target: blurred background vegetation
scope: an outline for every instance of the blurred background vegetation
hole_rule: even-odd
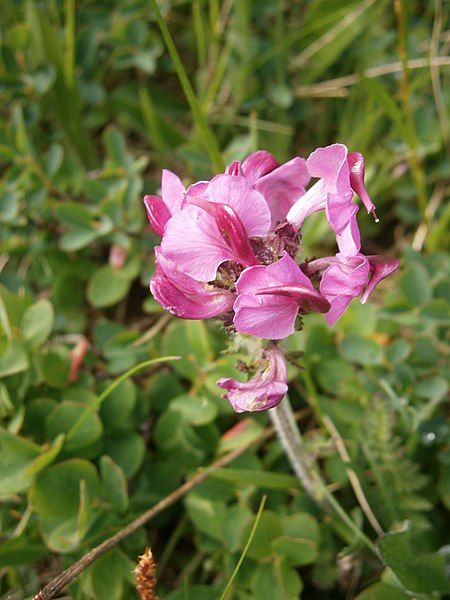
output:
[[[167,316],[148,294],[148,281],[154,267],[152,250],[158,241],[147,224],[141,197],[158,190],[162,166],[176,171],[186,182],[209,177],[222,164],[264,147],[282,161],[338,140],[366,155],[367,184],[378,207],[379,225],[361,214],[364,251],[401,257],[401,271],[383,284],[369,305],[355,304],[331,331],[317,315],[306,318],[304,330],[287,340],[287,349],[304,352],[300,367],[290,366],[291,394],[309,450],[320,465],[324,479],[357,524],[375,541],[376,537],[353,494],[346,467],[321,416],[326,413],[345,442],[353,468],[385,535],[379,542],[385,566],[369,554],[337,518],[322,514],[300,489],[277,441],[270,440],[247,451],[226,470],[219,470],[175,505],[84,571],[68,590],[71,597],[104,600],[137,599],[131,572],[137,556],[150,544],[158,560],[159,593],[164,599],[218,599],[241,554],[263,492],[269,496],[254,539],[229,597],[243,600],[346,598],[397,600],[408,597],[441,598],[449,591],[444,569],[449,557],[450,457],[447,394],[449,295],[448,268],[450,56],[449,5],[442,1],[332,0],[159,0],[159,6],[180,54],[180,65],[169,56],[151,2],[136,0],[2,0],[0,19],[0,598],[25,599],[83,554],[180,485],[185,478],[221,454],[257,436],[267,424],[266,414],[236,416],[214,385],[217,378],[234,374],[234,357],[224,354],[224,334],[217,323],[183,322]],[[334,247],[323,218],[315,215],[304,229],[305,255],[327,255]],[[183,359],[141,370],[99,401],[99,396],[115,378],[143,361],[172,354]],[[182,65],[196,94],[188,102],[178,79]]]

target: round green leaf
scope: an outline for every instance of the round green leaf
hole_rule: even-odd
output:
[[[123,470],[127,479],[131,477],[137,472],[143,461],[145,453],[145,443],[142,437],[134,431],[122,431],[114,434],[114,436],[105,440],[105,453],[109,455]]]
[[[349,336],[342,341],[339,347],[339,351],[344,358],[353,362],[364,365],[375,365],[380,363],[382,358],[382,352],[381,348],[374,340],[368,339],[358,336]]]
[[[6,349],[0,357],[0,378],[5,377],[19,373],[27,369],[29,364],[27,355],[21,343],[14,339],[6,348]]]
[[[96,271],[89,279],[87,289],[87,296],[90,303],[95,307],[99,308],[109,306],[114,304],[121,300],[128,292],[130,284],[130,279],[124,275],[121,271],[114,270],[110,265],[106,265]]]
[[[55,439],[60,433],[67,434],[73,425],[86,411],[86,405],[72,401],[63,401],[54,408],[48,416],[46,420],[46,431],[48,439]],[[100,438],[103,431],[103,427],[100,419],[97,414],[93,413],[85,420],[72,438],[65,443],[64,450],[68,452],[78,449],[90,446]]]
[[[212,400],[205,396],[199,397],[193,397],[186,395],[175,398],[170,404],[170,409],[175,410],[180,412],[188,422],[194,425],[203,425],[214,421],[217,414],[217,405]]]
[[[432,288],[430,276],[424,266],[417,264],[412,264],[405,272],[401,280],[401,287],[405,295],[410,303],[415,306],[422,306],[431,300],[432,294]]]
[[[63,388],[67,383],[69,375],[71,363],[71,359],[68,351],[64,346],[47,350],[41,357],[41,366],[43,375],[46,382],[49,386],[57,388]]]
[[[39,474],[30,490],[30,499],[35,511],[43,516],[54,517],[69,517],[78,513],[80,501],[80,483],[84,480],[87,493],[91,499],[99,495],[99,482],[96,468],[88,460],[74,458],[49,467]]]
[[[103,401],[100,410],[100,416],[104,424],[106,430],[110,432],[116,429],[123,429],[124,425],[129,424],[130,417],[136,403],[137,395],[136,387],[134,383],[130,378],[121,382]]]
[[[26,343],[34,347],[42,345],[48,338],[52,330],[54,321],[54,312],[52,304],[47,299],[41,299],[27,309],[22,319],[21,325],[23,338]]]
[[[291,568],[283,559],[277,559],[267,564],[263,564],[255,571],[251,585],[253,593],[258,600],[297,600],[300,596],[303,587],[303,583],[295,569]]]

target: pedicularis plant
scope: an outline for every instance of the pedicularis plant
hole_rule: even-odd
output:
[[[261,342],[253,345],[251,363],[245,368],[255,374],[245,383],[223,377],[217,382],[237,412],[266,410],[277,406],[287,392],[287,372],[283,353],[278,344],[301,327],[301,316],[309,312],[324,313],[327,324],[332,325],[342,316],[353,298],[359,297],[364,304],[378,283],[398,268],[398,260],[376,255],[362,254],[360,235],[356,217],[359,208],[353,199],[356,192],[369,213],[378,221],[373,203],[364,184],[364,158],[359,152],[349,153],[345,145],[337,143],[314,151],[306,160],[297,156],[281,166],[269,152],[261,150],[250,155],[242,162],[236,161],[210,180],[193,183],[186,189],[178,176],[167,170],[162,171],[161,196],[147,195],[144,200],[151,227],[162,237],[160,246],[155,248],[157,268],[150,285],[154,298],[174,315],[186,319],[221,317],[236,346],[236,333],[257,338]],[[317,211],[325,211],[328,222],[335,234],[338,251],[334,256],[311,258],[303,256],[301,228],[306,218]],[[319,180],[306,190],[312,177]]]

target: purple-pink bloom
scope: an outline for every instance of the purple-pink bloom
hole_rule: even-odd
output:
[[[218,266],[226,261],[234,261],[245,267],[259,263],[253,253],[248,238],[255,236],[266,236],[269,230],[271,219],[270,212],[264,197],[252,188],[243,176],[219,175],[212,179],[206,187],[201,186],[202,197],[197,197],[188,192],[186,207],[172,217],[167,223],[161,245],[161,250],[165,257],[175,262],[180,270],[198,281],[211,281],[215,279]]]
[[[399,265],[399,260],[376,255],[365,256],[359,252],[353,255],[346,255],[340,252],[333,257],[322,258],[309,263],[308,270],[311,274],[324,269],[320,284],[320,293],[330,302],[330,309],[325,316],[328,325],[333,325],[343,314],[354,297],[361,297],[361,303],[365,303],[377,284],[397,269]]]
[[[370,198],[364,184],[364,161],[362,155],[358,153],[349,154],[346,146],[342,144],[333,144],[326,147],[317,149],[308,157],[306,164],[310,177],[320,178],[292,207],[287,215],[287,220],[298,230],[307,216],[317,211],[325,209],[329,223],[337,234],[341,234],[355,215],[358,209],[353,200],[353,191],[359,195],[369,213],[374,213],[375,207]]]
[[[295,330],[295,321],[299,310],[325,312],[329,310],[329,303],[321,294],[314,289],[310,280],[301,270],[297,264],[288,254],[284,253],[283,257],[275,263],[250,267],[244,270],[237,281],[236,287],[238,296],[234,304],[235,317],[234,322],[237,331],[268,339],[280,339],[290,336]]]
[[[230,378],[223,378],[218,381],[217,385],[222,388],[228,390],[225,396],[230,402],[236,412],[255,411],[259,411],[272,408],[279,404],[288,390],[286,365],[282,351],[275,344],[271,344],[267,350],[263,351],[262,364],[262,368],[247,382],[242,383]]]
[[[166,310],[179,317],[187,319],[204,319],[217,316],[231,310],[236,295],[227,290],[216,288],[210,285],[198,282],[180,271],[174,263],[163,256],[159,247],[155,247],[156,259],[156,271],[150,282],[150,288],[154,297]]]
[[[248,156],[242,163],[236,161],[227,167],[227,174],[244,176],[253,188],[263,195],[270,209],[272,217],[271,225],[272,227],[285,219],[289,210],[299,197],[303,195],[310,179],[304,158],[296,157],[281,166],[270,152],[260,150]]]
[[[146,207],[148,219],[154,231],[159,235],[163,235],[165,226],[170,217],[181,210],[186,191],[179,177],[169,170],[163,169],[162,173],[161,190],[161,197],[154,195],[146,195],[144,198],[144,203]]]
[[[367,302],[367,300],[377,285],[385,278],[394,272],[399,267],[400,261],[397,259],[393,259],[378,255],[371,255],[367,257],[370,267],[369,279],[367,283],[366,288],[361,298],[361,303],[363,304]]]

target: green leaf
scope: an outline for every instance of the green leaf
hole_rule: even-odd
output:
[[[409,529],[386,534],[379,539],[379,546],[384,561],[392,570],[407,590],[416,593],[450,592],[450,584],[446,575],[446,561],[444,555],[436,553],[421,554],[419,549],[415,547],[415,543]]]
[[[296,566],[311,564],[317,560],[319,547],[320,535],[319,525],[314,517],[307,513],[298,512],[283,518],[284,535],[275,538],[272,543],[272,547],[276,553],[283,556],[289,564]]]
[[[41,366],[43,375],[46,382],[50,387],[61,388],[65,387],[68,381],[71,363],[71,359],[68,350],[63,346],[48,349],[41,357]]]
[[[56,518],[61,517],[68,518],[77,516],[80,503],[80,482],[85,481],[87,495],[91,498],[96,498],[99,493],[99,482],[97,472],[93,464],[83,459],[73,458],[49,467],[39,474],[30,490],[30,500],[35,511],[45,517]]]
[[[43,344],[48,338],[52,330],[54,321],[54,312],[52,304],[47,299],[42,299],[37,302],[26,310],[21,323],[22,335],[25,342],[34,348]]]
[[[194,425],[203,425],[214,421],[217,414],[217,405],[209,398],[205,396],[200,397],[194,396],[184,395],[176,398],[170,402],[170,409],[180,412],[188,422]]]
[[[382,351],[380,346],[373,340],[353,335],[345,338],[339,346],[339,350],[342,356],[348,360],[355,363],[365,365],[376,365],[380,363],[382,358]]]
[[[180,463],[187,466],[193,466],[199,463],[203,459],[204,455],[203,445],[201,440],[195,431],[178,411],[168,410],[158,420],[155,427],[154,435],[157,445],[168,455],[175,454],[179,457]]]
[[[80,202],[69,201],[67,200],[57,204],[54,211],[57,218],[60,222],[66,226],[91,229],[95,224],[94,212]]]
[[[27,355],[21,343],[14,339],[7,347],[5,352],[0,357],[0,378],[12,375],[25,371],[29,365]]]
[[[273,511],[265,510],[261,516],[256,532],[248,551],[248,555],[250,558],[259,559],[265,558],[272,555],[272,540],[284,533],[281,518]],[[244,531],[244,537],[248,537],[248,531]]]
[[[294,476],[281,473],[250,469],[220,468],[216,468],[211,473],[210,477],[219,479],[242,485],[254,485],[260,488],[273,489],[297,489],[299,485],[298,479]]]
[[[190,494],[186,500],[186,508],[187,514],[191,520],[195,525],[197,529],[209,537],[222,541],[224,536],[223,529],[223,524],[227,511],[225,504],[221,502],[217,502],[200,497],[194,494]]]
[[[275,538],[272,542],[272,547],[275,553],[284,557],[288,564],[295,566],[305,565],[314,563],[316,561],[318,553],[318,546],[314,541],[298,537],[294,537],[290,535],[285,535]]]
[[[133,570],[136,564],[118,549],[114,549],[98,559],[91,567],[89,573],[90,585],[93,593],[96,600],[121,600],[124,596],[124,584],[129,579],[129,575]]]
[[[339,394],[346,382],[354,378],[355,374],[354,368],[346,361],[337,357],[333,359],[326,360],[314,367],[314,372],[316,375],[318,381],[325,391],[335,395]]]
[[[441,400],[447,395],[449,386],[445,378],[440,376],[435,376],[426,379],[418,383],[415,390],[417,395],[422,398]]]
[[[137,400],[137,392],[135,384],[130,378],[123,381],[105,398],[100,407],[100,416],[107,431],[110,432],[119,429],[123,429],[124,425],[128,424]]]
[[[101,235],[101,232],[97,230],[77,227],[63,234],[59,241],[59,247],[66,252],[73,252],[90,245]]]
[[[294,568],[290,567],[285,560],[278,558],[269,563],[260,565],[255,572],[251,583],[251,587],[255,597],[259,600],[299,600],[303,586],[302,581]]]
[[[47,553],[46,548],[39,542],[30,540],[25,533],[20,536],[2,541],[0,548],[0,567],[8,567],[32,564],[44,557]]]
[[[404,593],[399,589],[393,586],[387,584],[381,583],[376,583],[366,589],[357,596],[355,600],[406,600],[411,597]]]
[[[418,263],[414,263],[406,270],[401,280],[401,287],[403,292],[412,306],[422,306],[426,304],[431,300],[432,294],[432,286],[430,277],[425,267]]]
[[[13,495],[25,491],[31,484],[34,478],[27,471],[34,459],[39,456],[41,451],[40,447],[32,442],[0,428],[0,500],[8,499]]]
[[[62,448],[64,441],[64,436],[60,435],[55,439],[53,443],[49,449],[43,452],[32,461],[28,467],[25,473],[26,476],[32,476],[41,471],[54,461],[60,452]]]
[[[94,307],[99,308],[106,307],[114,304],[121,300],[128,292],[131,283],[130,279],[121,272],[114,269],[109,265],[105,265],[96,271],[89,279],[87,289],[87,297],[89,301]]]
[[[105,451],[124,472],[127,479],[128,479],[137,473],[143,461],[145,453],[145,443],[142,437],[134,431],[125,431],[114,432],[113,437],[105,439]]]
[[[85,413],[87,407],[84,403],[65,400],[55,407],[46,418],[46,431],[48,439],[54,439],[61,434],[66,434],[71,430],[73,423]],[[65,452],[72,452],[79,449],[89,447],[100,438],[103,432],[103,427],[100,419],[97,414],[93,413],[87,418],[73,436],[64,445]]]
[[[100,460],[100,470],[102,483],[103,495],[106,501],[110,503],[112,509],[121,512],[125,511],[128,507],[129,501],[127,489],[127,484],[124,472],[109,456],[102,456]]]

